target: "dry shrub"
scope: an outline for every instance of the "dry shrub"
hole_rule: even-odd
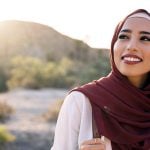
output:
[[[0,121],[3,121],[9,117],[14,111],[14,109],[9,105],[5,102],[0,102]]]
[[[47,112],[43,114],[44,119],[47,121],[54,121],[55,122],[57,120],[60,109],[63,103],[63,100],[57,100],[53,102],[50,106]]]

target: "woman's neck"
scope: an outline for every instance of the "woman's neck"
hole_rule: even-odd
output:
[[[144,75],[139,77],[131,76],[132,77],[127,77],[131,84],[138,88],[142,88],[144,86],[147,79],[148,75]]]

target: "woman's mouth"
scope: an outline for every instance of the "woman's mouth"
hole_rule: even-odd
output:
[[[133,55],[128,54],[121,57],[121,59],[125,62],[123,63],[130,64],[135,64],[139,63],[143,61],[142,58],[138,57],[139,56]]]

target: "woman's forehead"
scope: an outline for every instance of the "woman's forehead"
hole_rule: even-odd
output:
[[[132,25],[135,27],[139,26],[137,25],[143,26],[147,25],[146,26],[148,25],[148,28],[150,27],[150,16],[148,14],[144,13],[140,13],[142,12],[138,13],[137,13],[130,16],[126,18],[126,19],[123,23],[121,28],[120,29],[120,30],[124,27],[129,23],[130,24],[132,22]],[[129,21],[129,20],[133,20],[133,21]],[[133,23],[134,22],[136,23]],[[148,29],[149,30],[150,30],[150,29]]]
[[[150,20],[149,20],[144,17],[145,18],[141,17],[138,17],[134,16],[136,17],[131,17],[127,18],[127,19],[124,23],[121,29],[122,30],[124,28],[131,28],[133,30],[144,30],[150,32]]]

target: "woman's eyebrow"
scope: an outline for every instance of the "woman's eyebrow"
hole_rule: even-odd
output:
[[[124,29],[119,32],[122,32],[130,33],[133,32],[129,29]],[[140,31],[140,34],[145,34],[150,35],[150,32],[146,31]]]
[[[124,32],[131,33],[132,31],[128,29],[124,29],[119,32]]]
[[[140,34],[146,34],[150,35],[150,32],[145,31],[141,31]]]

